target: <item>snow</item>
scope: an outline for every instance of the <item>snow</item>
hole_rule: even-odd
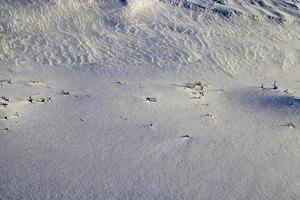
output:
[[[21,0],[15,1],[3,0],[0,5],[0,144],[0,199],[252,199],[300,199],[300,152],[299,148],[300,80],[299,73],[300,53],[299,3],[287,1],[226,1],[222,2],[173,0],[151,1],[86,1],[60,0],[40,1]]]

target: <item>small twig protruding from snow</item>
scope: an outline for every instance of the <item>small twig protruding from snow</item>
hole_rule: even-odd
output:
[[[193,95],[199,95],[204,96],[204,92],[202,91],[198,91],[200,92],[192,92]]]
[[[33,103],[33,98],[30,96],[29,95],[28,101],[31,103]]]
[[[187,134],[182,136],[184,138],[191,138],[191,136]]]
[[[12,80],[10,79],[3,79],[5,80],[0,80],[0,83],[4,83],[5,82],[9,84],[12,84]]]
[[[193,90],[197,89],[198,90],[204,90],[204,87],[208,87],[208,84],[203,84],[202,82],[198,81],[194,82],[196,83],[186,83],[182,85],[175,85],[179,87],[188,88]]]
[[[290,122],[286,125],[289,126],[291,128],[296,128],[296,126],[292,123]]]
[[[198,91],[200,92],[193,92],[192,94],[196,96],[190,98],[194,99],[201,99],[199,98],[204,97],[204,92],[202,91]]]
[[[273,85],[273,89],[275,90],[279,89],[278,88],[276,81],[274,81]]]
[[[289,90],[287,89],[283,91],[285,93],[289,95],[292,95],[296,93],[295,91],[293,92],[289,92]]]
[[[119,81],[117,81],[116,84],[123,85],[127,85],[127,83]]]
[[[1,103],[1,106],[5,107],[4,108],[8,106],[8,103]]]
[[[53,99],[50,97],[43,98],[45,97],[42,98],[34,99],[30,96],[29,95],[28,101],[31,103],[35,102],[33,101],[37,102],[46,103],[44,102],[49,102]]]
[[[1,117],[1,119],[8,120],[8,117],[6,115],[5,117]]]
[[[49,102],[53,99],[50,97],[46,97],[48,98],[41,98],[35,101],[44,103],[46,102]]]
[[[1,97],[4,101],[9,102],[10,100],[10,99],[4,96]]]
[[[157,99],[153,97],[147,97],[146,100],[150,102],[157,102]]]
[[[62,90],[61,93],[63,95],[70,95],[70,92],[69,92]]]

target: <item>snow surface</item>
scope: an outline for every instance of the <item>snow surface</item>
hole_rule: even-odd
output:
[[[127,1],[111,0],[1,0],[0,8],[0,199],[164,199],[279,199],[300,199],[300,75],[300,48],[299,1],[285,0],[246,1],[184,0],[131,0]]]

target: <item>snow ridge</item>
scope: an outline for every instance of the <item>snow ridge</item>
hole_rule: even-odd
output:
[[[300,4],[299,1],[295,1],[287,0],[283,1],[275,0],[257,0],[245,1],[227,0],[229,1],[221,0],[160,0],[161,2],[170,3],[175,6],[183,7],[197,12],[207,10],[211,11],[225,17],[229,17],[233,15],[247,15],[253,18],[265,17],[278,23],[284,23],[294,21],[300,21],[300,17],[299,8]]]

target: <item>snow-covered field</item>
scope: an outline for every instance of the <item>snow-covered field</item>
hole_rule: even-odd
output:
[[[171,199],[236,200],[245,199],[296,200],[300,198],[300,2],[295,0],[117,0],[1,0],[0,8],[0,200],[61,199]]]

